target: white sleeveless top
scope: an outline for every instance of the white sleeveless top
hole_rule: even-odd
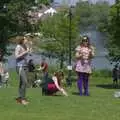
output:
[[[19,58],[16,57],[18,55],[23,52],[25,52],[25,50],[21,45],[17,45],[15,49],[15,50],[16,64],[18,66],[26,66],[27,64],[27,54],[24,55]]]

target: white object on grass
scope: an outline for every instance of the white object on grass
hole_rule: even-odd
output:
[[[68,70],[72,70],[72,66],[70,65],[68,65],[67,68]]]
[[[120,92],[115,92],[114,95],[115,98],[120,98]]]
[[[40,67],[36,70],[42,70],[42,68]]]

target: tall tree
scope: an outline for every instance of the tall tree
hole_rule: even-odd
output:
[[[109,39],[108,43],[109,57],[111,61],[116,62],[120,62],[120,40],[119,42],[120,36],[120,2],[118,1],[116,1],[116,4],[111,7],[111,9],[108,24],[109,22],[108,27],[108,31]]]
[[[6,5],[11,1],[9,0],[1,0],[0,5],[0,48],[2,51],[3,53],[3,57],[7,52],[6,48],[8,41],[7,37],[8,33],[8,29],[7,31],[8,26],[7,11]]]
[[[33,0],[1,0],[0,5],[0,48],[4,51],[3,54],[6,55],[4,54],[8,53],[7,48],[6,50],[8,43],[8,37],[12,35],[10,34],[16,33],[20,33],[30,30],[30,25],[27,20],[27,12],[29,8],[30,10],[30,6],[34,5],[33,4]]]
[[[46,5],[50,5],[53,1],[54,0],[36,0],[38,3]]]
[[[103,32],[105,24],[107,24],[107,21],[109,13],[110,6],[109,5],[107,2],[103,2],[95,4],[90,4],[87,2],[81,2],[79,3],[78,3],[76,7],[78,19],[79,21],[79,23],[82,29],[85,28],[87,28],[89,26],[95,26],[99,28],[99,30],[102,30]]]
[[[69,50],[69,35],[70,37],[69,31],[70,23],[69,25],[70,21],[69,22],[70,18],[69,14],[68,10],[66,11],[67,10],[60,12],[55,15],[52,18],[51,16],[49,17],[44,21],[42,23],[40,26],[40,31],[43,33],[44,37],[44,43],[40,42],[42,48],[46,50],[47,51],[51,52],[51,54],[53,53],[57,55],[57,56],[60,60],[61,61],[60,64],[60,68],[63,68],[63,62],[65,58],[67,59],[66,55],[67,56],[68,56]],[[72,49],[74,49],[75,45],[76,38],[78,37],[79,33],[78,24],[76,20],[76,18],[73,14],[72,18],[71,31],[72,45]]]

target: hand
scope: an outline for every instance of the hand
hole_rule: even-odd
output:
[[[29,52],[32,53],[33,51],[33,49],[31,48],[29,48]]]
[[[30,50],[28,47],[27,48],[26,52],[28,53]]]
[[[64,95],[67,96],[69,95],[65,92]]]
[[[67,92],[62,88],[61,90],[64,95],[67,96],[68,96]]]
[[[68,94],[67,93],[63,94],[68,97]]]
[[[42,68],[40,67],[36,70],[42,70]]]
[[[76,52],[75,57],[77,58],[81,58],[82,55],[78,52]]]

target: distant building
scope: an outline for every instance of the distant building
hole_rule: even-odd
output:
[[[44,12],[44,14],[48,14],[52,16],[56,13],[58,12],[53,8],[52,7],[48,9]]]

